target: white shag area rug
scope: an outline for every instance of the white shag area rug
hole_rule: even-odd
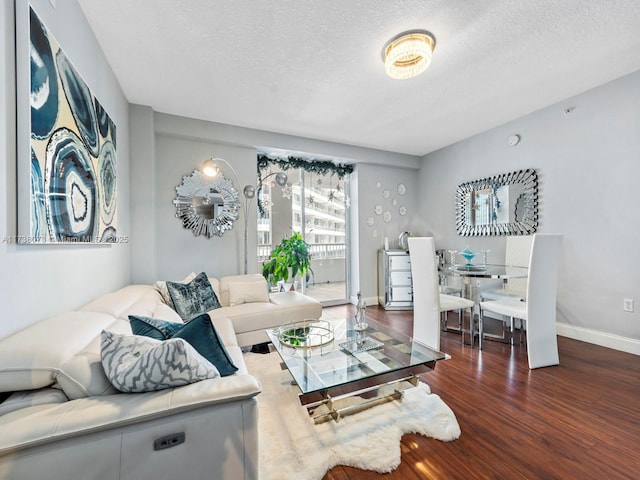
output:
[[[244,355],[248,370],[259,379],[263,389],[258,396],[259,420],[260,480],[321,480],[327,471],[338,464],[384,473],[394,470],[400,463],[401,457],[400,440],[404,434],[415,433],[445,441],[452,441],[460,436],[460,428],[453,412],[438,395],[431,393],[428,385],[421,382],[417,387],[406,390],[402,400],[379,405],[364,411],[342,418],[337,422],[330,421],[316,426],[298,399],[299,388],[291,383],[292,378],[289,372],[280,368],[280,358],[277,352],[266,354],[248,353]]]

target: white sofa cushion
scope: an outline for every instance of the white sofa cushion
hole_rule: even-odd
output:
[[[0,416],[4,415],[13,411],[38,405],[63,403],[69,400],[61,390],[47,387],[42,389],[16,392],[12,394],[0,404]]]
[[[89,344],[96,336],[100,329],[109,328],[114,322],[114,317],[102,313],[73,311],[63,313],[38,322],[3,339],[0,349],[0,391],[5,392],[38,389],[52,385],[56,382],[61,366]]]
[[[101,362],[100,349],[100,331],[95,331],[95,337],[83,348],[61,365],[56,374],[57,385],[61,388],[69,399],[76,399],[94,396],[101,396],[114,394],[118,392],[106,375]],[[116,320],[106,328],[110,331],[130,335],[131,329],[129,322],[122,320]]]
[[[186,340],[179,338],[161,341],[150,338],[133,335],[123,335],[103,330],[101,337],[101,352],[102,364],[109,379],[118,390],[127,393],[142,393],[190,384],[202,380],[214,378],[220,375],[218,370],[195,350]]]
[[[149,285],[128,285],[118,290],[106,294],[99,297],[80,308],[79,311],[90,312],[98,312],[107,314],[122,320],[127,320],[128,315],[141,315],[152,316],[157,308],[158,303],[162,303],[162,298],[160,294],[156,289]]]
[[[253,283],[258,283],[267,284],[263,276],[259,274],[246,274],[244,275],[240,275],[221,277],[220,280],[220,294],[218,297],[220,302],[223,307],[230,307],[230,284],[234,284],[233,287],[235,291],[235,287],[242,288],[242,284]]]
[[[229,306],[234,306],[246,303],[266,302],[270,302],[267,281],[261,276],[258,278],[253,277],[248,281],[228,281],[227,285],[229,296]]]
[[[309,318],[319,318],[323,309],[319,302],[298,292],[282,292],[270,294],[270,303],[247,303],[231,307],[218,309],[207,312],[213,320],[222,317],[230,318],[237,336],[247,332],[260,331],[279,326],[287,322]],[[265,341],[267,340],[265,333]]]
[[[164,319],[165,320],[178,323],[182,323],[183,322],[181,318],[175,310],[170,306],[164,303],[158,303],[158,304],[152,316],[154,318]]]

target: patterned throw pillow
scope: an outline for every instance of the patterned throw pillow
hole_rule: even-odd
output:
[[[222,376],[227,376],[235,373],[238,369],[233,362],[208,314],[205,313],[196,317],[186,324],[166,321],[154,318],[130,315],[129,318],[132,330],[135,335],[142,335],[161,340],[167,340],[173,338],[181,338],[185,340],[195,348],[197,352],[214,365]]]
[[[163,299],[164,303],[174,309],[174,306],[166,284],[168,282],[159,280],[154,283],[155,288],[159,291]],[[196,277],[196,272],[192,272],[179,282],[181,283],[188,283]]]
[[[123,335],[103,330],[101,337],[101,359],[105,373],[115,388],[126,393],[139,393],[160,390],[184,385],[219,376],[218,370],[195,350],[186,340],[178,338],[165,341],[159,341],[148,337]]]
[[[185,322],[189,322],[193,318],[201,314],[222,307],[205,273],[201,272],[190,282],[185,284],[174,282],[167,282],[167,288],[171,297],[175,310]]]

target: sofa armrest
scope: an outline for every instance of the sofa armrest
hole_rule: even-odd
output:
[[[83,434],[103,431],[133,424],[141,423],[187,411],[198,409],[222,403],[228,403],[253,397],[260,393],[261,385],[255,377],[247,374],[237,375],[201,381],[186,386],[154,392],[134,394],[119,394],[97,397],[82,398],[59,404],[47,404],[26,408],[9,413],[0,417],[0,429],[3,433],[0,439],[0,456],[24,448],[44,444]]]

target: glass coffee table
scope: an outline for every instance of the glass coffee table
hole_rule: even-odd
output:
[[[403,390],[419,383],[417,375],[434,369],[437,361],[449,358],[446,354],[421,345],[410,338],[375,321],[368,319],[366,329],[362,330],[356,329],[355,318],[331,320],[310,320],[288,323],[279,328],[267,330],[267,334],[282,359],[282,368],[287,369],[300,390],[299,399],[317,424],[331,419],[338,421],[341,417],[388,401],[401,400]]]

